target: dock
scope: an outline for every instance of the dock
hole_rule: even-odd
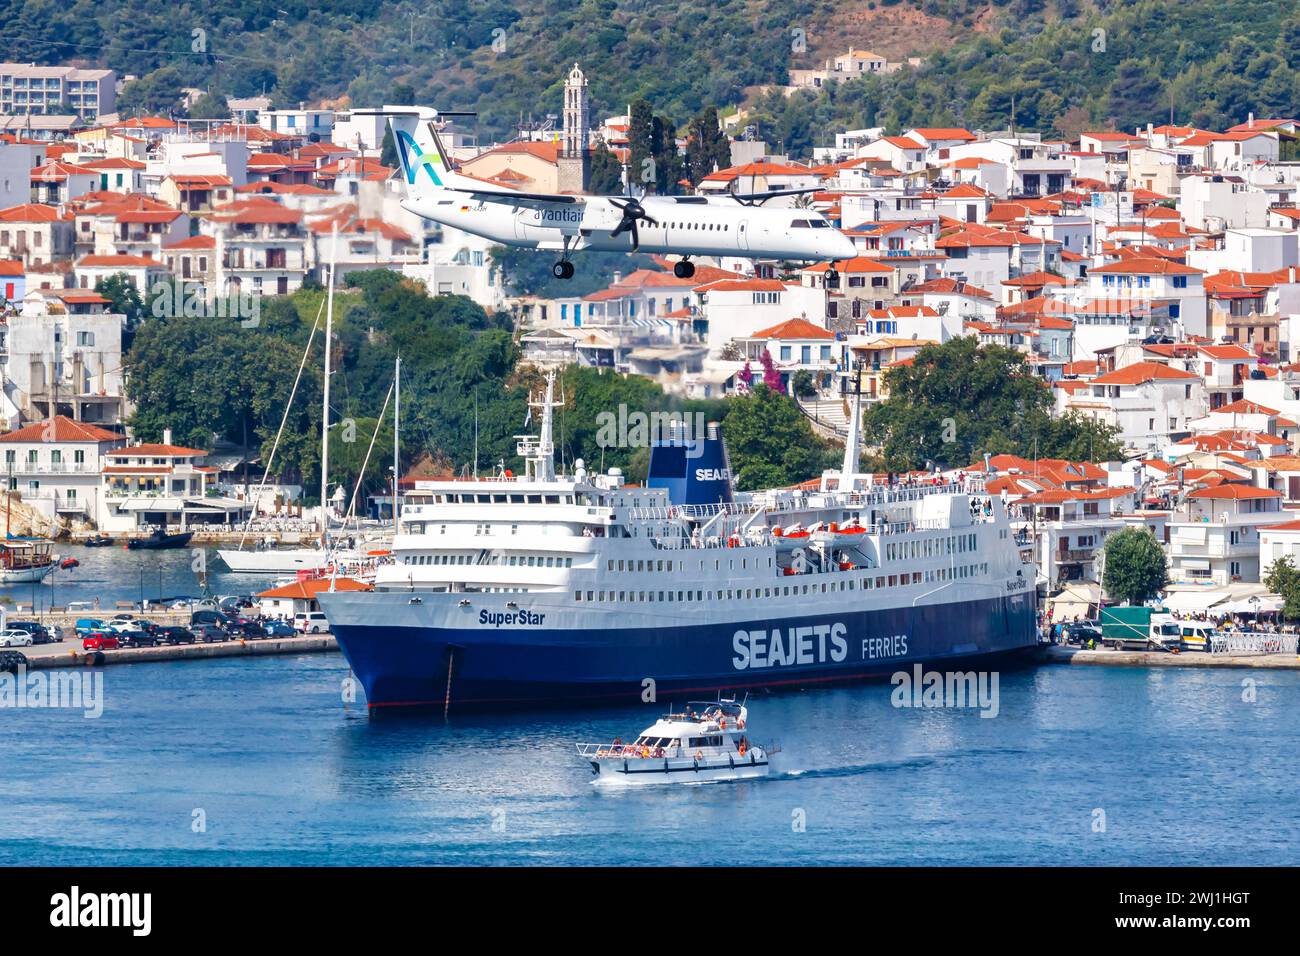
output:
[[[331,652],[338,651],[337,641],[329,633],[294,637],[261,639],[238,639],[227,642],[117,649],[101,651],[83,651],[79,639],[12,649],[25,655],[29,669],[108,665],[213,658]]]
[[[1124,651],[1101,648],[1093,650],[1055,645],[1042,645],[1038,658],[1041,663],[1083,666],[1222,668],[1272,669],[1300,670],[1300,656],[1288,653],[1260,654],[1214,654],[1199,652],[1172,653],[1161,651]]]

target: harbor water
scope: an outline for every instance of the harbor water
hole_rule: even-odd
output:
[[[527,714],[369,717],[363,700],[345,701],[346,661],[330,654],[125,665],[103,669],[103,715],[89,720],[78,709],[0,709],[0,751],[5,761],[4,813],[0,815],[0,864],[514,864],[875,864],[902,865],[1300,864],[1300,817],[1293,760],[1300,751],[1300,673],[1288,671],[1041,667],[1001,673],[995,717],[976,709],[895,707],[889,684],[750,697],[752,737],[780,744],[772,778],[741,783],[616,789],[594,787],[590,769],[574,757],[574,742],[633,737],[670,703]]]

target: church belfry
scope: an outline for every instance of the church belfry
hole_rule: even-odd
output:
[[[587,81],[576,61],[567,78],[564,90],[563,123],[561,146],[558,158],[558,180],[560,192],[585,192],[589,181],[590,163],[588,148],[590,141],[589,109],[587,95]]]

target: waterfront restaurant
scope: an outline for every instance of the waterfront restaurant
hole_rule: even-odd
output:
[[[102,495],[101,530],[111,532],[143,532],[156,527],[185,531],[207,526],[234,527],[246,520],[249,503],[220,495],[216,486],[219,468],[206,464],[206,451],[173,445],[168,431],[162,443],[127,446],[106,453],[102,477]]]

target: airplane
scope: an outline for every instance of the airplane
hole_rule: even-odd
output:
[[[569,256],[583,250],[665,253],[683,257],[673,265],[676,277],[689,278],[696,272],[690,256],[734,256],[805,261],[830,261],[824,281],[829,288],[839,285],[835,263],[858,255],[854,242],[819,213],[803,208],[764,208],[761,203],[774,197],[817,191],[809,188],[720,196],[594,196],[522,192],[455,172],[436,125],[437,120],[476,115],[462,112],[441,112],[430,107],[386,106],[377,110],[353,110],[353,115],[387,116],[401,162],[404,193],[402,207],[421,217],[510,246],[560,252],[551,272],[558,279],[570,279],[575,272]]]

